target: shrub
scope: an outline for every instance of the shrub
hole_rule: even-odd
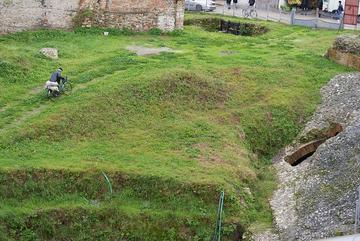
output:
[[[148,33],[151,35],[162,35],[163,33],[163,31],[161,29],[157,28],[151,28]]]

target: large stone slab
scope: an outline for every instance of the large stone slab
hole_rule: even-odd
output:
[[[48,58],[53,59],[58,59],[58,50],[54,48],[42,48],[40,51],[41,54]]]
[[[129,51],[134,52],[139,56],[157,55],[158,55],[163,52],[167,52],[174,53],[180,52],[167,47],[158,47],[160,48],[153,47],[149,47],[133,45],[132,46],[128,46],[126,49]]]

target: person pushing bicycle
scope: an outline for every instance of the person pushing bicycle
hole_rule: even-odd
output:
[[[246,18],[257,18],[257,12],[255,8],[255,1],[257,0],[248,0],[248,4],[250,5],[242,10],[242,15]]]
[[[60,66],[55,72],[51,74],[50,79],[46,82],[45,87],[45,88],[47,91],[48,95],[51,94],[52,94],[55,96],[59,96],[60,94],[59,86],[61,86],[61,81],[64,81],[65,79],[61,74],[63,70]]]
[[[59,85],[61,80],[62,81],[65,80],[64,76],[63,78],[61,74],[63,70],[61,67],[59,67],[56,72],[52,73],[49,81],[53,83],[57,82]]]

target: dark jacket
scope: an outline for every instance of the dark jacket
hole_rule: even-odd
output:
[[[53,73],[50,78],[50,82],[55,82],[60,83],[60,80],[64,80],[65,79],[61,76],[61,72],[59,71],[57,71]]]
[[[338,9],[337,8],[338,12],[343,12],[344,10],[342,4],[339,4]]]
[[[323,6],[323,0],[318,0],[317,2],[317,6],[320,11],[322,10]]]

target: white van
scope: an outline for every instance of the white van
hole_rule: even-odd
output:
[[[330,12],[334,11],[332,10],[337,10],[339,4],[339,0],[323,0],[323,9],[321,10],[326,10]],[[346,0],[341,0],[342,4],[345,10],[345,4]],[[360,8],[359,6],[358,13],[360,16]]]

